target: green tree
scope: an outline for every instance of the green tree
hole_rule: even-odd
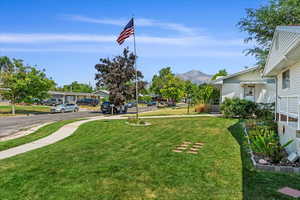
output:
[[[193,104],[197,101],[198,97],[198,91],[199,93],[198,87],[197,85],[188,80],[189,81],[185,81],[184,86],[184,91],[186,99],[186,103],[188,104],[187,109],[187,113],[189,114],[191,104]]]
[[[2,56],[1,58],[0,56],[0,73],[3,72],[7,71],[11,71],[13,68],[13,62],[9,59],[10,58],[6,56]]]
[[[165,67],[160,70],[158,75],[155,75],[153,76],[150,88],[150,91],[154,93],[154,94],[160,96],[158,97],[162,97],[161,89],[165,88],[164,87],[168,82],[169,81],[168,78],[175,77],[175,74],[173,74],[170,67]]]
[[[205,84],[200,86],[199,87],[199,96],[198,98],[201,103],[208,104],[214,103],[214,102],[219,100],[220,96],[220,92],[219,89],[218,89],[212,85]]]
[[[95,69],[97,70],[95,80],[97,80],[97,87],[106,87],[110,94],[109,97],[110,102],[111,102],[117,106],[123,105],[126,100],[130,100],[136,98],[135,87],[135,70],[134,65],[136,58],[134,54],[129,52],[128,48],[124,48],[123,55],[117,56],[113,59],[105,58],[100,59],[100,63],[95,65]],[[140,92],[145,86],[146,82],[140,80],[144,77],[139,70],[137,73],[138,77],[138,85]]]
[[[153,76],[152,81],[150,88],[150,91],[161,98],[165,98],[166,99],[170,102],[174,103],[178,102],[181,98],[183,98],[185,93],[184,84],[185,84],[183,80],[173,74],[170,67],[165,67],[160,70],[158,74]]]
[[[88,84],[80,83],[76,81],[72,82],[72,83],[68,85],[64,85],[64,86],[60,88],[56,88],[57,91],[75,92],[81,92],[90,93],[94,91],[92,86]]]
[[[256,9],[250,8],[246,9],[246,16],[239,21],[238,26],[241,31],[247,32],[249,36],[245,40],[245,42],[256,42],[253,48],[246,49],[246,54],[255,56],[257,60],[257,64],[263,66],[265,65],[267,56],[270,49],[271,42],[277,25],[294,25],[300,23],[300,0],[269,0],[268,4],[262,6]]]
[[[10,101],[12,106],[12,114],[15,115],[15,104],[22,102],[31,102],[34,98],[43,99],[48,97],[48,93],[49,89],[56,85],[54,81],[46,77],[44,71],[37,70],[36,68],[29,66],[24,66],[22,61],[14,59],[12,61],[8,61],[11,63],[11,69],[7,71],[2,72],[1,79],[2,87],[6,89],[0,91],[2,96],[6,99]]]
[[[168,102],[176,103],[177,102],[182,98],[184,97],[184,81],[178,77],[177,77],[172,74],[169,74],[165,76],[166,80],[167,80],[162,89],[160,89],[160,93],[162,96],[164,98],[168,100]]]
[[[217,80],[215,79],[219,76],[227,76],[228,74],[226,70],[227,69],[222,69],[220,70],[214,75],[213,76],[211,79],[212,80]]]

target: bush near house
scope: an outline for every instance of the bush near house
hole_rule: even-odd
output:
[[[258,107],[257,104],[251,101],[246,100],[237,98],[231,98],[233,99],[227,98],[226,98],[224,102],[221,105],[221,110],[225,117],[235,117],[246,118],[250,118],[254,116],[256,112]]]
[[[256,117],[259,119],[266,121],[270,121],[274,120],[275,112],[275,103],[259,103],[258,105],[257,103],[257,108],[255,112]]]

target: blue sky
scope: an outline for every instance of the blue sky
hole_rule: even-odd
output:
[[[237,72],[247,66],[255,65],[254,57],[243,55],[243,50],[252,45],[242,43],[247,34],[239,32],[236,25],[240,18],[245,15],[245,8],[256,8],[267,0],[233,0],[221,1],[177,0],[152,1],[130,0],[83,0],[28,0],[24,1],[16,0],[1,0],[0,5],[1,9],[0,16],[0,56],[6,55],[10,57],[23,59],[27,64],[36,65],[41,69],[46,69],[47,75],[51,77],[60,85],[75,81],[94,84],[95,64],[103,57],[110,57],[120,54],[126,45],[132,50],[132,38],[128,39],[122,46],[117,45],[115,39],[134,13],[136,20],[136,33],[138,60],[138,67],[143,73],[148,82],[162,67],[171,66],[174,73],[180,73],[195,69],[210,74],[216,73],[219,69],[226,68],[229,73]]]

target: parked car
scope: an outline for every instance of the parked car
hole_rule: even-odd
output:
[[[157,104],[157,102],[153,101],[149,102],[148,101],[147,106],[156,106]]]
[[[126,104],[128,108],[131,108],[136,107],[136,103],[134,102],[130,102]]]
[[[52,99],[45,100],[41,102],[43,104],[41,105],[46,105],[53,106],[58,105],[63,103],[63,100],[62,99],[50,98]]]
[[[77,112],[79,111],[79,107],[75,104],[62,104],[54,106],[51,109],[51,113],[58,113],[73,112]]]
[[[107,102],[103,102],[101,106],[101,112],[105,114],[111,114],[113,111],[113,114],[126,113],[127,113],[127,109],[128,109],[127,105],[118,106],[114,106],[116,105],[109,103],[111,102],[105,101]]]
[[[97,99],[87,98],[83,98],[85,99],[81,99],[76,102],[78,105],[86,105],[97,106],[99,104],[99,100]]]

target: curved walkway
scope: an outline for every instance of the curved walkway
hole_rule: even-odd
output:
[[[71,123],[66,125],[62,127],[57,131],[50,135],[41,139],[25,144],[12,148],[2,151],[0,151],[0,160],[14,156],[20,154],[33,150],[52,144],[57,142],[73,134],[80,125],[91,121],[107,119],[109,120],[118,119],[126,119],[126,117],[123,117],[119,115],[117,116],[111,116],[107,117],[103,116],[88,118],[87,120],[83,120]],[[212,117],[217,117],[221,115],[210,114],[206,114],[208,115],[178,115],[158,116],[154,116],[140,117],[143,118],[169,118],[188,117],[203,117],[207,116]]]

